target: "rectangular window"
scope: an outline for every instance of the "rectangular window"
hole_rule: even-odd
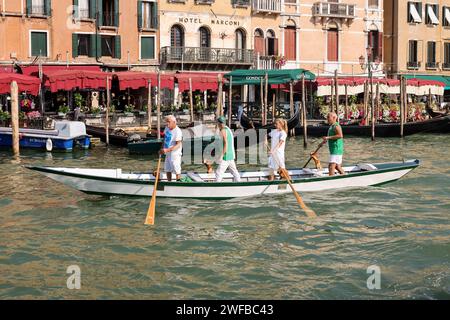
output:
[[[91,52],[91,35],[87,34],[79,34],[78,37],[78,56],[89,56]]]
[[[450,44],[449,42],[445,42],[447,43],[444,43],[444,56],[443,69],[445,70],[449,70],[450,68]]]
[[[285,56],[286,60],[293,61],[297,60],[296,51],[296,28],[294,27],[288,27],[286,28],[285,29]]]
[[[79,16],[80,19],[89,19],[90,17],[90,7],[89,0],[78,0],[78,4]]]
[[[44,15],[45,13],[45,1],[43,0],[32,0],[32,6],[31,13],[33,14],[40,15]]]
[[[115,36],[101,36],[101,56],[106,56],[110,57],[115,58]]]
[[[328,55],[328,61],[336,62],[339,60],[338,49],[338,30],[336,29],[331,29],[327,31],[328,35],[328,43],[327,47]]]
[[[119,25],[119,0],[99,0],[98,5],[98,10],[100,13],[99,21],[99,25],[109,27],[118,27]]]
[[[439,6],[436,4],[426,4],[426,21],[425,21],[427,25],[438,25],[439,23]]]
[[[47,32],[31,32],[31,55],[34,56],[38,56],[47,57],[48,55],[48,51],[47,49],[48,45]]]
[[[442,15],[442,19],[443,19],[442,23],[444,27],[449,27],[450,25],[450,7],[444,6],[443,5]]]
[[[427,63],[426,67],[430,69],[434,69],[437,68],[436,59],[436,42],[432,41],[431,41],[427,43]]]
[[[142,36],[141,39],[141,59],[155,59],[155,37],[151,36],[147,37]]]
[[[378,9],[379,7],[379,0],[368,0],[368,5],[369,9]]]
[[[408,23],[421,23],[422,21],[422,3],[420,2],[408,2]]]
[[[408,68],[413,69],[418,69],[419,65],[418,60],[418,41],[416,40],[410,40],[409,43],[409,55]]]
[[[157,28],[157,2],[156,2],[144,1],[146,2],[142,2],[142,28],[145,29],[153,29]]]

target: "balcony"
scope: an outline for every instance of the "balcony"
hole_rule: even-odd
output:
[[[338,18],[350,20],[356,18],[356,5],[352,4],[339,3],[323,2],[318,2],[313,5],[313,16],[316,18]]]
[[[275,56],[261,56],[258,54],[255,59],[255,63],[254,64],[256,69],[261,70],[268,70],[279,69],[279,67],[277,63],[276,64],[276,60]]]
[[[264,13],[269,14],[273,13],[280,14],[282,11],[281,0],[252,0],[252,8],[253,12],[260,13]]]
[[[235,66],[240,67],[249,67],[253,65],[253,50],[242,49],[220,48],[183,47],[163,47],[161,50],[161,64],[169,68],[180,68],[180,64],[183,69],[199,69],[207,67],[224,70],[225,69],[234,69]]]

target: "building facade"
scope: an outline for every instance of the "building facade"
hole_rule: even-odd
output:
[[[397,1],[385,0],[385,57],[386,69],[388,74],[394,77],[400,75],[427,75],[431,76],[436,75],[450,75],[450,0],[410,1]]]
[[[110,0],[4,0],[0,2],[0,60],[2,64],[13,63],[25,65],[35,62],[38,58],[46,64],[78,65],[82,64],[99,65],[109,69],[121,68],[154,69],[158,64],[159,47],[158,32],[158,3],[154,0],[142,1]]]

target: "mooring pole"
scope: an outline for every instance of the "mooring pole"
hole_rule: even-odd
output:
[[[15,157],[19,156],[19,120],[19,109],[18,90],[18,86],[16,81],[12,81],[11,84],[11,116],[12,138],[12,143],[13,153]]]

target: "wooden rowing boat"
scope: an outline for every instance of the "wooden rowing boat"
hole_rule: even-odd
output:
[[[255,172],[241,172],[242,181],[238,183],[233,182],[232,174],[225,174],[223,183],[215,183],[213,174],[189,172],[183,173],[183,178],[188,178],[193,182],[168,182],[164,175],[157,186],[157,196],[169,198],[222,199],[268,195],[286,194],[291,192],[285,180],[268,181],[269,171],[257,171]],[[125,172],[120,169],[90,169],[47,167],[27,167],[54,180],[83,192],[92,194],[149,197],[152,195],[155,176],[148,172]],[[346,175],[329,177],[328,170],[302,169],[295,169],[289,170],[295,189],[300,192],[310,192],[351,188],[357,188],[380,185],[398,180],[420,165],[420,160],[410,160],[405,162],[370,164],[362,164],[345,167]]]

